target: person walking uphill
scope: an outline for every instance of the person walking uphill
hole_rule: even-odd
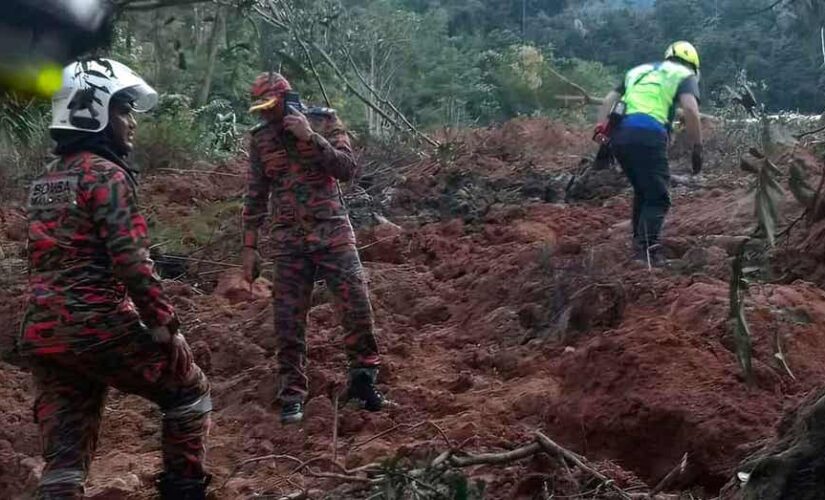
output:
[[[386,402],[375,386],[380,361],[373,326],[372,310],[353,231],[338,183],[352,179],[356,165],[346,130],[334,111],[326,108],[304,108],[288,81],[278,73],[266,73],[259,76],[252,85],[253,112],[259,112],[264,122],[252,130],[248,184],[243,217],[244,227],[242,262],[246,280],[252,283],[259,273],[258,234],[271,206],[275,273],[273,292],[280,381],[281,420],[285,423],[300,422],[303,417],[303,406],[308,390],[305,332],[315,277],[324,279],[333,296],[343,324],[345,345],[349,366],[348,400],[355,400],[369,411],[379,411]]]
[[[114,61],[103,59],[73,63],[64,69],[62,89],[54,96],[50,131],[58,158],[31,185],[27,204],[29,264],[29,298],[17,349],[31,365],[36,391],[34,414],[42,437],[45,466],[36,495],[38,499],[81,499],[84,493],[84,484],[96,446],[108,387],[141,396],[157,404],[162,412],[162,437],[163,471],[157,484],[162,499],[189,500],[204,498],[209,476],[204,469],[205,442],[211,408],[209,385],[178,329],[178,320],[170,300],[164,294],[150,258],[146,222],[139,212],[136,194],[137,173],[127,160],[136,128],[134,112],[149,111],[157,102],[157,93],[129,68]]]
[[[667,150],[671,128],[677,106],[682,108],[689,140],[692,147],[692,166],[694,175],[700,173],[702,166],[702,140],[699,109],[699,78],[700,60],[697,50],[688,42],[681,41],[673,44],[666,50],[664,62],[641,65],[629,71],[621,85],[607,95],[600,114],[601,123],[596,127],[596,134],[610,136],[610,144],[614,154],[633,187],[634,195],[632,219],[634,258],[659,267],[665,264],[659,241],[665,217],[671,205],[669,194],[670,173],[668,163]]]

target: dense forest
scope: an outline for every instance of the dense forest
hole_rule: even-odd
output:
[[[122,61],[147,77],[163,93],[162,105],[141,130],[145,164],[157,159],[156,148],[164,148],[166,163],[187,161],[194,151],[218,154],[232,151],[253,119],[247,112],[249,82],[262,70],[279,70],[289,77],[307,102],[335,107],[355,133],[384,140],[413,127],[424,131],[439,127],[485,125],[518,116],[545,115],[583,122],[591,120],[593,108],[580,106],[583,93],[598,97],[614,86],[629,67],[660,58],[667,44],[680,38],[695,42],[702,56],[702,104],[706,110],[727,105],[726,87],[747,80],[769,109],[821,113],[825,87],[823,75],[823,31],[825,6],[814,0],[776,2],[745,0],[435,0],[246,0],[227,2],[161,0],[121,0],[113,42],[104,54]],[[25,145],[40,140],[48,105],[5,101],[0,119],[11,125],[3,130]],[[579,96],[579,102],[559,96]]]
[[[374,88],[373,101],[388,99],[411,119],[426,126],[487,122],[524,114],[551,112],[559,106],[556,94],[572,92],[548,71],[554,67],[596,95],[610,87],[628,67],[660,57],[664,46],[676,39],[692,40],[703,55],[703,88],[706,105],[718,104],[721,89],[742,74],[762,89],[760,96],[771,109],[820,112],[823,89],[820,29],[824,12],[817,2],[795,1],[766,10],[751,0],[660,0],[656,2],[535,0],[504,2],[487,0],[327,0],[320,2],[266,2],[234,8],[205,4],[125,14],[118,25],[116,55],[147,71],[164,92],[191,95],[198,107],[219,97],[240,104],[251,76],[263,68],[277,67],[297,80],[306,95],[318,101],[324,100],[311,69],[315,66],[334,106],[343,107],[359,126],[375,132],[382,124],[361,107],[318,49],[325,51],[352,84],[368,96]]]

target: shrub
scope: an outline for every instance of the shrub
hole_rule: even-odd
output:
[[[170,94],[161,96],[157,109],[141,119],[137,134],[134,161],[145,172],[160,168],[186,169],[199,160],[213,161],[234,154],[240,145],[240,135],[233,110],[227,100],[215,100],[201,108],[192,109],[190,97],[184,95]]]

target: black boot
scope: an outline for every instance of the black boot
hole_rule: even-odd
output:
[[[174,474],[166,473],[162,473],[157,482],[157,488],[159,492],[161,500],[205,500],[207,487],[211,479],[211,474],[199,479],[195,479],[181,478]]]
[[[384,397],[377,389],[375,385],[379,368],[355,368],[350,370],[349,375],[349,385],[347,395],[347,400],[354,400],[359,403],[361,407],[369,411],[377,411],[381,410],[386,401]]]
[[[281,412],[281,423],[285,424],[300,423],[303,419],[303,403],[299,402],[288,402],[286,403],[282,403]]]

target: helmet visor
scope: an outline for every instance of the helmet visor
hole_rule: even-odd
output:
[[[129,102],[134,110],[141,113],[149,111],[157,105],[158,101],[158,94],[153,88],[144,82],[140,82],[117,92],[111,99]]]

